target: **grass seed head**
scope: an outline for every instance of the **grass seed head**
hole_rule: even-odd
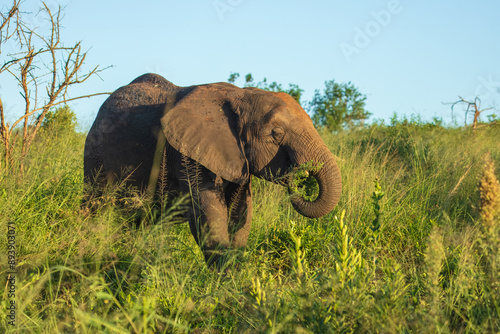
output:
[[[490,153],[485,156],[485,163],[483,173],[479,183],[480,203],[480,216],[484,225],[488,230],[492,228],[500,213],[500,184],[495,175],[495,168],[494,163],[491,159]]]

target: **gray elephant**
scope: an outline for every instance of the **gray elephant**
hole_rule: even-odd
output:
[[[320,189],[316,200],[309,201],[299,196],[291,196],[292,206],[302,215],[313,218],[327,214],[337,205],[341,192],[341,176],[334,157],[320,137],[307,114],[292,97],[284,93],[270,92],[255,88],[240,88],[228,83],[217,83],[184,87],[178,87],[157,74],[144,74],[113,93],[102,105],[86,139],[84,155],[84,175],[87,189],[102,189],[108,183],[123,179],[144,193],[156,193],[155,189],[162,187],[164,192],[189,193],[192,201],[186,216],[193,236],[202,250],[208,265],[223,263],[222,249],[245,247],[251,224],[251,175],[284,184],[291,168],[312,161],[322,167],[311,172]],[[159,182],[158,174],[161,166],[165,168],[166,182]]]

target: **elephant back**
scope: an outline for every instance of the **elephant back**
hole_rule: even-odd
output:
[[[157,74],[151,73],[147,73],[145,74],[140,76],[133,80],[129,85],[145,83],[143,84],[149,84],[154,88],[160,89],[161,90],[172,92],[176,91],[180,88],[171,82],[167,80],[163,77]]]

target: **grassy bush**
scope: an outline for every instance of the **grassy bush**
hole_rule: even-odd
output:
[[[225,273],[221,274],[208,270],[186,224],[171,224],[167,218],[162,224],[147,224],[139,227],[111,206],[89,218],[81,209],[84,135],[76,133],[40,137],[31,151],[24,174],[0,174],[0,332],[165,333],[238,333],[439,332],[495,333],[500,327],[500,227],[495,176],[499,176],[500,156],[500,128],[485,127],[473,132],[467,129],[444,128],[439,124],[423,124],[418,121],[396,121],[389,126],[379,125],[335,135],[324,133],[323,138],[336,156],[342,173],[343,188],[340,203],[334,211],[320,219],[307,219],[296,213],[289,203],[285,189],[253,178],[254,219],[247,249],[243,254],[236,252]],[[17,315],[16,326],[8,325],[7,270],[7,222],[15,223],[17,252],[16,297]],[[487,151],[490,157],[485,167]]]

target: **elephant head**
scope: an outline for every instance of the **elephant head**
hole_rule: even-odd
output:
[[[250,174],[273,181],[277,176],[282,178],[290,169],[310,161],[322,165],[321,169],[310,172],[319,184],[319,194],[315,200],[310,201],[298,196],[291,196],[292,205],[300,214],[312,218],[320,217],[331,211],[337,204],[341,191],[341,177],[335,159],[315,129],[309,116],[292,97],[284,93],[270,92],[255,88],[246,88],[242,89],[228,83],[218,83],[179,89],[174,103],[167,103],[166,109],[161,121],[163,132],[169,144],[184,155],[192,158],[223,179],[241,185],[248,183]]]

